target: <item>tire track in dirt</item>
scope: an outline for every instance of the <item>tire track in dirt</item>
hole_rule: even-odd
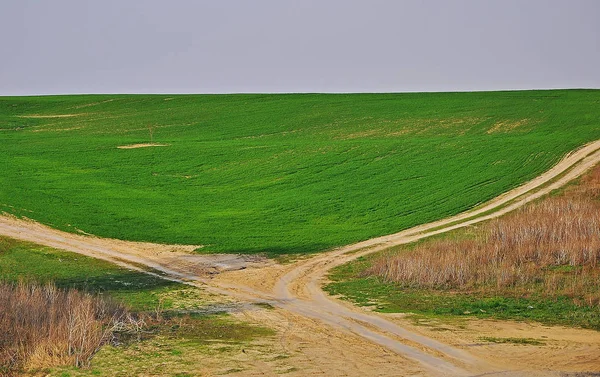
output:
[[[356,345],[365,340],[393,351],[407,360],[413,370],[416,364],[429,375],[467,375],[490,372],[496,375],[519,375],[518,372],[505,372],[502,367],[479,360],[466,351],[410,331],[374,313],[369,313],[328,296],[320,289],[325,277],[331,269],[361,256],[385,249],[391,246],[403,244],[500,216],[544,195],[581,175],[600,161],[600,139],[570,153],[551,169],[529,182],[498,197],[478,208],[446,219],[422,225],[394,234],[376,238],[344,247],[286,266],[277,265],[220,274],[211,279],[206,271],[223,260],[211,260],[211,256],[189,256],[195,246],[174,246],[139,243],[77,235],[59,231],[36,223],[7,216],[0,216],[0,234],[110,261],[125,267],[203,288],[214,293],[223,294],[247,302],[266,301],[277,307],[301,317],[308,318],[314,327],[323,324],[346,334],[344,340]],[[238,268],[261,265],[252,261],[245,263],[231,262]]]

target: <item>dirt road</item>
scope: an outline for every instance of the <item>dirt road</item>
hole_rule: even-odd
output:
[[[302,372],[297,375],[311,374],[338,375],[432,375],[455,376],[484,374],[509,376],[558,375],[547,369],[537,373],[535,365],[524,359],[507,361],[501,357],[492,357],[484,352],[474,352],[455,338],[431,333],[398,318],[365,311],[327,296],[321,289],[323,280],[330,269],[366,254],[493,218],[515,209],[567,183],[600,162],[600,141],[595,141],[571,153],[550,170],[531,181],[473,210],[442,220],[419,226],[394,234],[376,238],[341,248],[287,265],[235,255],[222,256],[190,255],[195,246],[179,246],[159,245],[98,238],[61,232],[36,223],[7,216],[0,216],[0,234],[108,260],[129,268],[146,271],[171,279],[199,286],[211,292],[226,295],[247,302],[268,302],[279,309],[273,311],[257,310],[243,313],[249,318],[280,330],[280,342],[296,356],[294,367]],[[275,375],[263,367],[257,375]],[[594,363],[594,345],[590,345],[590,354]]]

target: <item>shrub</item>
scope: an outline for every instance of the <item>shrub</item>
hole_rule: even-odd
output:
[[[21,283],[17,284],[0,283],[0,358],[0,375],[12,375],[23,369],[29,370],[61,365],[87,366],[94,355],[104,343],[115,340],[118,332],[139,331],[140,323],[124,307],[106,299],[73,290],[60,290],[51,284],[43,285]]]

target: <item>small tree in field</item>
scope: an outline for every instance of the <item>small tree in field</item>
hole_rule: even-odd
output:
[[[154,142],[153,141],[153,134],[156,127],[155,125],[149,124],[147,126],[149,133],[150,139],[150,143]]]

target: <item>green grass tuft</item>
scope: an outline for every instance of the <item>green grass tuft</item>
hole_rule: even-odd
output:
[[[361,278],[355,273],[362,268],[351,264],[335,269],[329,279],[333,281],[324,288],[330,295],[337,295],[358,305],[371,307],[376,311],[387,313],[410,313],[420,316],[442,318],[489,318],[505,320],[514,320],[535,321],[551,325],[560,325],[580,327],[600,330],[600,307],[576,306],[571,297],[559,297],[551,300],[546,297],[507,297],[490,295],[457,293],[449,291],[422,290],[410,289],[383,282],[375,277]]]
[[[529,338],[508,338],[488,337],[481,337],[480,340],[491,343],[503,344],[507,343],[511,344],[524,345],[545,345],[544,342],[537,339]]]

